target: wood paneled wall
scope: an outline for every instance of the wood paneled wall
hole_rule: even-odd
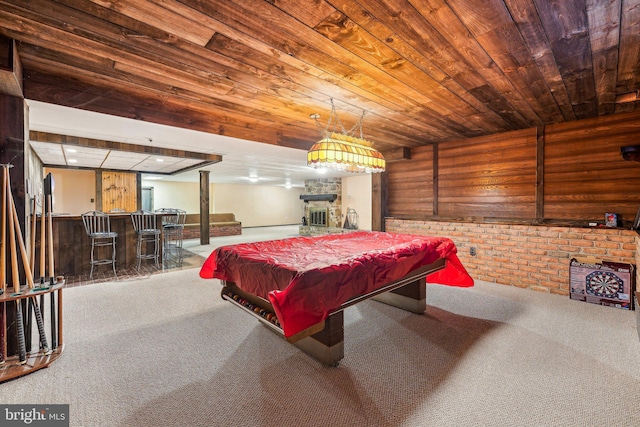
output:
[[[443,144],[439,144],[438,159],[438,214],[442,216],[455,217],[461,216],[465,217],[476,216],[481,212],[481,216],[528,218],[535,217],[536,149],[536,129],[527,130],[476,138],[471,141],[461,141]]]
[[[640,144],[640,113],[629,113],[567,123],[441,144],[434,147],[424,146],[411,149],[411,159],[388,164],[388,216],[404,218],[423,218],[436,215],[443,218],[499,218],[536,221],[542,220],[603,221],[605,212],[617,212],[626,224],[632,222],[640,205],[640,163],[623,160],[619,147]]]
[[[587,219],[604,220],[604,212],[613,212],[621,214],[624,220],[633,221],[640,203],[640,163],[621,159],[620,147],[640,144],[640,115],[625,115],[611,115],[595,121],[589,121],[591,125],[587,126],[581,121],[548,126],[545,133],[545,147],[544,216],[552,218]]]
[[[420,217],[433,215],[434,197],[433,177],[434,167],[433,146],[423,146],[411,149],[411,160],[404,160],[387,164],[387,212],[389,216]]]
[[[129,172],[103,171],[97,177],[101,175],[102,193],[102,206],[101,210],[105,212],[110,212],[116,209],[121,209],[125,212],[133,212],[137,210],[137,174]]]

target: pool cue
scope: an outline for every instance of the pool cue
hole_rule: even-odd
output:
[[[9,214],[9,207],[11,204],[10,198],[7,196],[7,214],[9,222],[10,253],[11,255],[12,279],[15,294],[20,292],[19,273],[15,240],[14,220],[13,215]],[[16,299],[16,336],[18,345],[19,357],[19,364],[26,364],[26,345],[25,341],[23,317],[22,310],[22,306],[19,299]],[[7,187],[7,193],[11,190],[8,184],[8,168],[5,168],[4,174],[5,176],[5,184]]]
[[[25,315],[23,322],[24,323],[25,337],[25,341],[28,347],[26,351],[31,352],[32,338],[32,320],[34,311],[33,310],[33,306],[31,303],[31,298],[27,298],[22,300],[22,310]],[[15,225],[15,219],[14,222]]]
[[[34,196],[32,206],[30,210],[30,213],[32,217],[29,237],[30,237],[29,263],[32,278],[35,274],[35,232],[36,218],[35,214],[36,204],[35,202],[36,200]],[[39,309],[41,316],[43,315],[42,311],[43,301],[43,294],[40,299]],[[42,339],[40,342],[40,349],[43,350]],[[31,319],[30,313],[27,318]],[[37,323],[37,316],[36,321]],[[27,328],[29,330],[31,329]]]
[[[33,199],[33,203],[31,211],[32,218],[30,232],[30,249],[29,253],[30,257],[29,258],[31,269],[32,276],[35,276],[35,245],[36,223],[37,219],[36,214],[36,209],[37,209],[35,196]]]
[[[40,258],[40,271],[39,269],[40,277],[40,281],[41,285],[44,285],[45,271],[45,264],[46,260],[45,253],[45,246],[46,242],[45,235],[45,197],[43,194],[42,199],[41,222],[41,235]]]
[[[7,348],[6,336],[5,332],[6,326],[6,303],[2,302],[0,305],[0,366],[4,365],[5,363]]]
[[[54,269],[54,247],[53,243],[52,222],[52,199],[50,194],[47,197],[48,210],[47,223],[47,239],[49,254],[48,252],[49,259],[49,269],[48,271],[50,279],[51,285],[53,285],[55,276]]]
[[[59,288],[57,292],[58,294],[58,332],[57,336],[58,340],[57,344],[60,349],[63,345],[63,337],[62,330],[63,332],[62,324],[63,326],[62,307],[63,303],[62,296],[62,288]]]
[[[0,284],[3,296],[6,291],[6,212],[6,186],[4,181],[6,178],[4,174],[4,166],[3,164],[2,187],[2,206],[0,210],[2,214],[1,219],[1,225],[2,229],[0,235]],[[6,303],[2,302],[0,305],[0,365],[5,363],[7,351],[6,330]]]
[[[52,196],[48,194],[47,199],[48,208],[47,229],[47,236],[49,264],[49,270],[50,284],[52,287],[55,283],[54,260],[54,251],[52,225]],[[52,349],[56,349],[58,345],[56,322],[55,293],[51,292],[50,295],[50,315],[51,333]]]
[[[41,210],[40,233],[40,261],[39,266],[40,282],[40,286],[45,286],[45,278],[46,274],[45,270],[46,258],[46,237],[45,217],[46,219],[45,210],[45,198],[44,193],[41,198]],[[44,297],[44,293],[41,297],[41,307],[45,308]]]
[[[37,209],[37,200],[34,196],[33,203],[31,212],[32,214],[31,229],[30,238],[31,236],[30,257],[30,262],[31,268],[32,278],[35,277],[35,264],[36,242],[35,238],[37,231],[37,217],[36,213]],[[44,301],[45,295],[44,293],[40,295],[39,309],[43,319],[45,315],[45,306]]]
[[[12,209],[12,214],[14,222],[14,227],[17,238],[18,244],[22,258],[26,281],[29,289],[33,289],[34,285],[33,276],[31,272],[31,268],[28,263],[27,253],[23,239],[16,208],[15,209],[15,204],[11,203]],[[48,353],[49,351],[42,314],[36,297],[33,296],[29,298],[29,307],[32,309],[35,316],[40,339],[40,348],[44,353]]]
[[[4,171],[6,166],[2,165],[3,169],[2,184],[2,213],[1,224],[2,228],[1,233],[0,261],[0,284],[2,287],[3,295],[6,290],[7,285],[6,282],[6,219],[7,210],[6,209],[7,205],[6,176]]]

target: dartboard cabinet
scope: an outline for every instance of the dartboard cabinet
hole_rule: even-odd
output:
[[[630,310],[634,309],[633,293],[635,288],[635,266],[631,264],[608,261],[591,257],[587,258],[573,258],[570,262],[570,298],[586,302]]]

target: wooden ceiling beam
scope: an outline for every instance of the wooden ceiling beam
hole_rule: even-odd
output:
[[[183,158],[200,160],[212,163],[216,163],[223,160],[222,155],[195,152],[184,150],[179,150],[153,146],[132,144],[106,140],[81,137],[44,132],[34,131],[30,131],[30,140],[38,142],[53,143],[64,145],[69,145],[87,148],[95,148],[134,153]]]
[[[23,98],[23,75],[22,64],[16,46],[15,40],[0,36],[0,94],[13,96]]]

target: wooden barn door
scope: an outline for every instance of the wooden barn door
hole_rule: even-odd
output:
[[[137,210],[137,184],[136,173],[111,171],[102,171],[102,211],[107,212],[133,212]]]

